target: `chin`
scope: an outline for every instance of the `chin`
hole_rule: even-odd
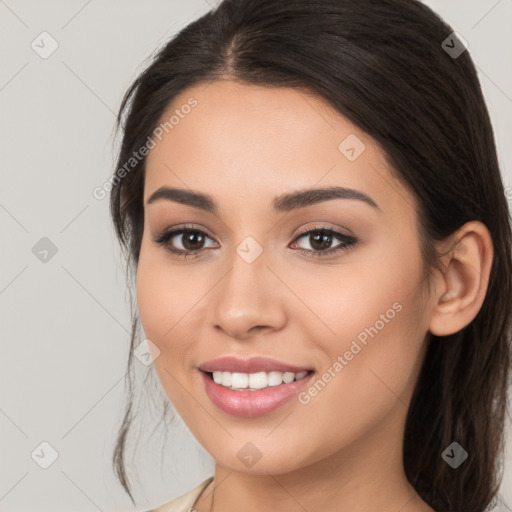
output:
[[[241,440],[231,440],[222,446],[216,444],[214,450],[207,450],[218,465],[240,473],[255,475],[273,475],[289,473],[300,469],[313,463],[316,457],[308,457],[305,452],[303,443],[297,442],[296,446],[288,446],[284,448],[278,443],[272,443],[262,437],[254,436],[250,442],[250,432]],[[202,445],[207,449],[208,445]]]

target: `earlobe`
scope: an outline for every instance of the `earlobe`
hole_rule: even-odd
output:
[[[429,329],[431,333],[438,336],[445,336],[456,333],[465,327],[474,319],[481,307],[486,295],[493,256],[493,246],[490,234],[486,226],[478,221],[470,221],[463,226],[445,242],[448,251],[442,256],[443,270],[437,277],[436,295],[433,299]]]

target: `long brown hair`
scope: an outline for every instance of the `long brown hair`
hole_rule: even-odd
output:
[[[128,268],[135,272],[138,261],[144,222],[143,195],[145,157],[127,169],[131,156],[147,143],[165,108],[179,94],[192,85],[225,77],[250,84],[305,88],[319,95],[381,145],[399,179],[406,185],[416,198],[420,224],[420,240],[427,275],[438,263],[435,245],[470,220],[479,220],[487,226],[493,239],[494,256],[486,297],[477,317],[463,330],[445,338],[430,335],[426,356],[408,412],[404,440],[404,465],[407,477],[423,499],[437,511],[483,512],[495,496],[500,485],[511,358],[512,273],[511,220],[497,158],[493,130],[472,59],[452,35],[453,29],[418,0],[223,0],[219,6],[179,31],[157,54],[128,90],[119,111],[118,126],[123,131],[110,200],[111,213],[116,233],[126,254]],[[133,502],[125,466],[125,445],[134,414],[132,376],[128,370],[129,396],[113,457],[114,470]],[[456,471],[441,458],[442,452],[455,440],[470,456]],[[132,310],[133,323],[128,369],[132,364],[139,322],[136,309]]]

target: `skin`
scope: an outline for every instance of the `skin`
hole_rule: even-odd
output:
[[[402,446],[406,413],[425,353],[428,331],[441,335],[457,332],[475,317],[484,299],[492,258],[492,243],[487,229],[479,222],[470,222],[444,243],[443,272],[434,272],[429,295],[423,277],[414,197],[394,176],[379,145],[320,98],[288,88],[267,88],[224,80],[195,86],[179,95],[161,118],[165,120],[193,95],[199,104],[156,144],[148,156],[144,189],[145,223],[137,276],[137,296],[141,321],[147,338],[154,343],[155,368],[166,394],[195,437],[215,460],[214,510],[228,512],[238,510],[279,511],[432,511],[406,480],[402,460]],[[206,361],[223,355],[266,356],[314,369],[320,376],[347,350],[358,334],[374,324],[396,302],[403,307],[306,406],[295,399],[258,418],[240,418],[221,411],[208,398],[197,366]],[[270,205],[275,196],[301,188],[315,188],[332,185],[353,188],[372,197],[379,209],[354,199],[334,199],[285,213],[273,214]],[[151,239],[163,230],[188,223],[207,234],[199,257],[179,258]],[[357,237],[359,242],[343,251],[322,258],[300,253],[297,247],[316,251],[309,236],[297,236],[320,225]],[[147,206],[147,198],[163,184],[210,194],[220,206],[217,215],[162,198]],[[337,147],[350,134],[355,134],[367,147],[355,161],[349,161]],[[249,235],[264,249],[250,265],[236,253],[236,247]],[[261,452],[261,459],[248,469],[236,454],[249,441]],[[199,512],[211,510],[213,485],[208,486],[194,507]],[[180,234],[171,239],[177,249],[191,248]],[[329,248],[341,244],[334,236]]]

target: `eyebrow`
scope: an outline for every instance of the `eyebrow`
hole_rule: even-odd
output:
[[[288,193],[282,194],[274,198],[272,205],[272,209],[274,213],[282,213],[335,199],[351,199],[360,201],[365,203],[376,209],[380,210],[380,208],[372,198],[360,191],[353,189],[343,187],[333,186],[334,187],[299,190]],[[148,206],[158,200],[165,199],[200,209],[214,214],[218,214],[218,206],[216,202],[210,195],[194,191],[176,188],[171,188],[166,186],[162,186],[150,195],[147,201]]]

